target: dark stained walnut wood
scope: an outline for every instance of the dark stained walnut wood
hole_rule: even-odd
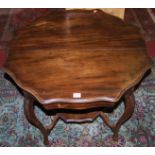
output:
[[[111,128],[114,133],[113,138],[114,140],[118,140],[118,132],[122,124],[126,122],[132,115],[134,111],[135,102],[133,92],[133,90],[131,90],[126,94],[125,95],[124,100],[125,110],[123,114],[120,118],[116,124],[116,125]]]
[[[150,67],[150,61],[146,52],[146,48],[137,28],[128,24],[117,18],[99,11],[95,12],[91,11],[82,11],[68,11],[52,16],[48,16],[45,18],[40,19],[26,27],[16,32],[16,34],[9,46],[10,50],[9,57],[4,69],[15,80],[18,85],[35,96],[40,103],[63,102],[79,102],[102,101],[107,101],[114,102],[118,101],[124,92],[135,84],[137,84],[144,74]],[[82,95],[81,99],[73,99],[73,93],[80,92]]]
[[[21,29],[17,31],[13,39],[9,44],[9,56],[6,64],[4,67],[5,72],[10,75],[17,85],[23,90],[26,95],[25,108],[25,113],[29,122],[41,130],[44,136],[44,143],[49,145],[48,136],[58,120],[61,119],[67,122],[74,121],[78,122],[89,121],[93,121],[96,117],[100,116],[111,129],[114,133],[113,139],[118,139],[118,132],[122,124],[126,122],[132,115],[134,108],[133,89],[138,84],[145,74],[151,67],[151,62],[146,50],[145,44],[137,27],[129,25],[120,19],[98,10],[93,11],[79,10],[72,10],[68,11],[64,11],[41,18]],[[55,109],[75,110],[75,113],[68,113],[58,112],[54,117],[53,123],[48,127],[44,127],[36,117],[34,111],[34,106],[36,101],[41,105],[44,110],[57,110]],[[112,108],[119,103],[121,99],[125,94],[125,112],[115,125],[111,125],[107,117],[102,110],[103,107],[110,107]],[[81,97],[75,98],[73,93],[81,93]],[[82,110],[87,110],[92,109],[90,112],[82,113]],[[95,111],[94,108],[101,108]]]

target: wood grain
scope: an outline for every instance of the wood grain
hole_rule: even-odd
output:
[[[122,20],[98,10],[97,11],[87,10],[71,10],[69,11],[65,11],[50,15],[39,19],[27,26],[17,31],[13,39],[9,44],[9,50],[10,50],[8,59],[4,69],[15,81],[20,87],[34,96],[41,104],[47,104],[55,102],[58,103],[87,103],[99,101],[117,102],[126,91],[138,83],[142,78],[146,71],[150,69],[151,65],[151,62],[146,50],[145,44],[139,32],[138,28],[128,24],[123,21]],[[80,99],[73,98],[73,93],[80,92],[82,96]]]

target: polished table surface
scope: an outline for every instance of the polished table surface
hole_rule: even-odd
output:
[[[21,89],[25,97],[24,110],[27,120],[41,131],[44,137],[44,142],[47,146],[49,143],[48,136],[60,118],[66,122],[85,122],[92,121],[99,116],[102,118],[106,125],[110,127],[113,132],[113,140],[118,140],[118,133],[121,126],[124,123],[129,119],[134,111],[134,106],[135,104],[133,92],[135,88],[140,82],[144,76],[144,75],[151,67],[151,62],[146,50],[145,44],[141,36],[138,28],[124,22],[120,19],[98,10],[89,11],[80,10],[60,11],[39,19],[25,27],[16,31],[15,35],[11,42],[8,44],[9,54],[7,62],[3,70],[8,74]],[[111,112],[112,112],[123,99],[125,105],[124,112],[116,124],[112,124],[104,113],[105,108],[111,108]],[[38,105],[44,111],[52,111],[53,117],[50,126],[44,126],[40,121],[35,114],[35,105]]]
[[[98,10],[89,11],[73,10],[71,11],[61,12],[50,15],[40,19],[17,31],[13,39],[9,45],[9,51],[10,51],[7,63],[4,68],[16,82],[19,86],[33,95],[38,99],[40,103],[45,104],[55,102],[80,102],[103,101],[115,102],[118,101],[124,92],[131,87],[137,84],[143,76],[146,71],[150,68],[150,60],[148,56],[144,42],[142,39],[138,28],[128,24],[117,18]],[[77,99],[76,96],[74,99],[74,93],[80,93],[81,96]]]

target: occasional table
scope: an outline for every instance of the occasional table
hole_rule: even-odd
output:
[[[120,127],[124,123],[130,118],[134,110],[134,106],[135,104],[133,92],[144,76],[151,67],[151,61],[147,53],[144,41],[143,40],[137,27],[130,25],[118,18],[107,14],[98,10],[70,10],[66,11],[62,11],[43,17],[16,31],[13,39],[9,42],[8,47],[9,52],[7,62],[4,67],[5,72],[14,82],[19,87],[25,98],[25,114],[29,122],[40,130],[44,137],[44,143],[49,145],[48,136],[60,118],[66,122],[92,122],[97,116],[101,117],[106,124],[110,127],[113,132],[113,139],[117,140]],[[105,116],[106,109],[111,109],[111,113],[123,99],[125,106],[124,112],[116,124],[111,124],[106,114]],[[45,127],[35,115],[34,108],[37,105],[47,112],[52,112],[53,117],[51,125]]]

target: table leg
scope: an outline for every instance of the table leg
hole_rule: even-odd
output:
[[[113,133],[114,131],[113,140],[116,140],[117,142],[118,138],[118,132],[122,124],[123,124],[130,118],[134,111],[135,102],[134,98],[133,91],[131,91],[127,93],[124,98],[125,110],[123,114],[116,124],[112,129]]]
[[[40,130],[44,137],[44,143],[45,145],[49,145],[48,135],[49,135],[51,131],[54,127],[56,124],[58,120],[58,117],[54,117],[54,119],[51,125],[48,127],[47,128],[43,126],[41,122],[40,122],[36,116],[34,110],[35,102],[32,98],[28,97],[30,98],[25,98],[24,108],[26,117],[29,122]]]

